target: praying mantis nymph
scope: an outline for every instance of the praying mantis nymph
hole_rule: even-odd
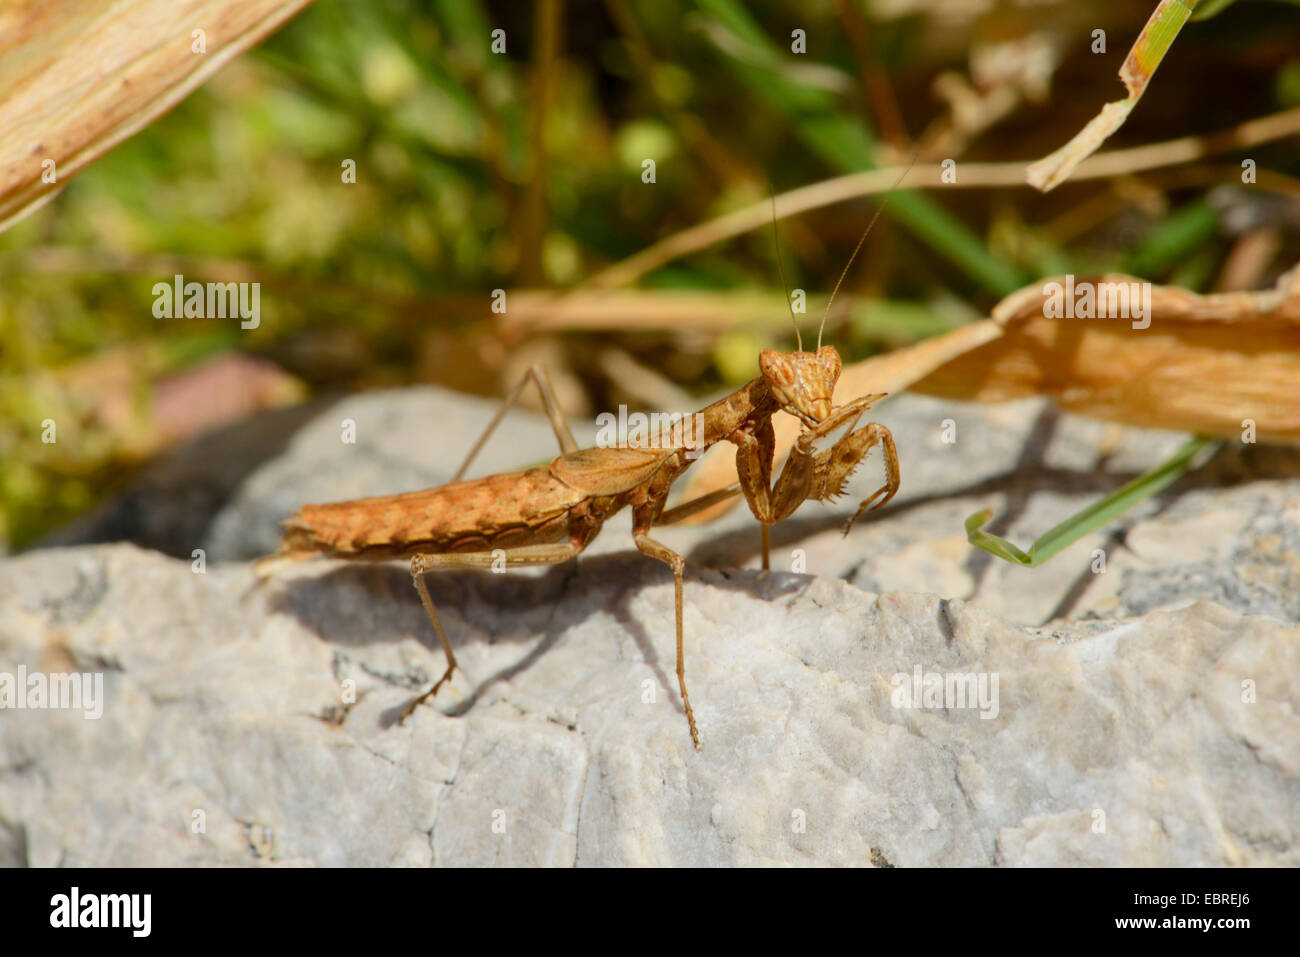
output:
[[[507,565],[547,565],[574,559],[587,547],[610,516],[627,506],[633,509],[633,541],[639,551],[668,565],[675,577],[676,673],[691,740],[697,750],[703,746],[686,686],[683,650],[683,557],[651,536],[652,528],[672,524],[742,493],[762,527],[763,568],[769,567],[769,526],[788,518],[805,500],[831,501],[843,492],[846,481],[875,445],[882,446],[886,483],[859,505],[844,532],[869,508],[884,506],[900,488],[900,471],[893,436],[883,424],[857,424],[868,408],[884,394],[868,394],[836,407],[831,400],[842,367],[836,349],[821,345],[821,333],[836,293],[888,199],[887,195],[861,236],[826,305],[815,351],[804,352],[796,320],[796,351],[763,350],[758,357],[760,375],[696,414],[702,427],[688,445],[667,429],[637,447],[579,449],[543,366],[534,365],[521,380],[471,450],[450,484],[413,492],[302,507],[287,520],[278,551],[258,564],[263,571],[277,563],[320,555],[352,561],[409,560],[413,583],[445,654],[446,668],[439,680],[404,709],[402,720],[439,691],[457,669],[456,658],[424,580],[425,571],[449,568],[490,568],[503,551]],[[461,476],[530,379],[536,384],[560,447],[561,455],[545,466],[462,481]],[[666,510],[670,488],[701,452],[722,441],[736,446],[737,483]],[[800,435],[775,482],[773,416],[780,410],[801,421]],[[817,451],[817,443],[844,428],[846,432],[824,451]]]

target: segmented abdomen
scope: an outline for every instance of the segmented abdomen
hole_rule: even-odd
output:
[[[566,540],[570,531],[570,510],[584,501],[585,496],[556,479],[546,466],[407,493],[302,507],[298,513],[286,521],[279,554],[312,552],[347,558],[396,558],[420,552],[433,553],[477,551],[531,544],[545,544]]]

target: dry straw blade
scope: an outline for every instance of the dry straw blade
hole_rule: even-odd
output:
[[[311,0],[108,0],[92,3],[76,0],[13,0],[0,5],[0,130],[0,231],[51,200],[68,178],[175,106],[221,67],[289,19]]]
[[[1101,144],[1122,126],[1142,96],[1153,75],[1180,31],[1198,5],[1196,0],[1160,0],[1157,6],[1127,55],[1119,74],[1128,94],[1125,99],[1106,104],[1098,114],[1064,146],[1030,166],[1027,171],[1027,182],[1045,193],[1068,179],[1078,165],[1097,150]]]

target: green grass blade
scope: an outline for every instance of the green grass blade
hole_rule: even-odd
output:
[[[1170,459],[1051,529],[1035,541],[1027,553],[1007,540],[984,531],[983,527],[993,516],[992,510],[986,509],[970,516],[965,523],[969,543],[1007,561],[1029,567],[1036,567],[1088,534],[1109,522],[1140,502],[1158,493],[1184,474],[1204,464],[1221,445],[1220,441],[1198,437],[1190,440]]]
[[[1171,213],[1165,220],[1153,228],[1142,244],[1127,257],[1126,270],[1134,275],[1145,277],[1153,276],[1179,263],[1214,236],[1219,227],[1219,214],[1204,200],[1198,198]]]
[[[738,0],[696,0],[697,7],[752,52],[747,62],[729,56],[728,65],[743,82],[791,121],[798,138],[805,146],[842,174],[877,168],[871,134],[859,119],[840,108],[833,93],[807,86],[773,68],[764,68],[756,64],[777,63],[784,53]],[[1019,289],[1028,278],[990,252],[987,243],[930,196],[901,191],[892,198],[885,214],[905,227],[911,233],[990,292],[1002,298]]]

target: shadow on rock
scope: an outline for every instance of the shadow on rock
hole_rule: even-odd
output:
[[[471,694],[444,714],[462,716],[495,684],[512,680],[546,654],[564,634],[594,614],[607,613],[630,634],[643,658],[665,688],[676,690],[675,660],[664,667],[655,649],[655,641],[674,635],[652,636],[630,607],[643,587],[672,584],[672,572],[658,562],[631,551],[591,556],[539,571],[496,573],[478,570],[444,570],[425,574],[429,590],[454,652],[473,641],[533,643],[525,655],[477,682]],[[440,652],[440,645],[403,564],[339,565],[320,575],[284,579],[269,600],[270,610],[290,614],[329,644],[352,650],[414,636],[428,648]],[[707,584],[774,600],[801,590],[810,576],[751,570],[712,571],[688,563],[685,602],[690,604],[692,587],[703,579]],[[384,713],[385,727],[398,722],[405,706]]]

